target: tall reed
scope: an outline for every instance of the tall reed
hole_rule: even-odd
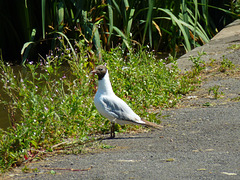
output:
[[[22,64],[28,59],[38,60],[38,52],[42,56],[48,55],[48,50],[56,47],[58,32],[64,33],[69,38],[71,42],[78,41],[84,41],[85,45],[90,46],[92,50],[95,50],[101,60],[101,48],[108,50],[112,47],[116,47],[120,42],[124,48],[139,47],[148,45],[157,52],[169,51],[173,54],[183,51],[188,51],[194,47],[208,42],[211,37],[219,31],[218,27],[222,27],[238,17],[239,13],[239,1],[222,1],[217,4],[211,1],[205,0],[198,1],[194,0],[173,1],[147,0],[138,1],[130,0],[108,0],[104,1],[90,0],[84,0],[80,1],[68,0],[50,1],[43,0],[39,1],[31,1],[1,2],[0,7],[0,18],[2,25],[0,31],[1,40],[0,47],[2,50],[4,59],[8,57],[14,57],[13,61],[20,61],[20,52],[22,48]],[[217,20],[215,16],[216,12],[220,15]]]

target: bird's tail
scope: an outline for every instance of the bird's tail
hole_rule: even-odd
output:
[[[155,129],[161,130],[163,127],[163,126],[156,124],[152,122],[147,121],[143,119],[140,119],[145,122],[144,126]]]

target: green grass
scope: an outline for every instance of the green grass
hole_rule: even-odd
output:
[[[67,148],[71,153],[71,147],[79,147],[79,152],[81,152],[81,148],[85,143],[94,141],[94,136],[109,133],[109,122],[98,113],[94,105],[93,100],[97,84],[97,77],[93,77],[90,72],[98,64],[106,63],[110,73],[110,77],[115,93],[121,98],[128,103],[133,110],[142,117],[150,121],[158,123],[162,121],[156,117],[154,110],[172,107],[178,102],[182,95],[194,89],[196,84],[200,82],[197,73],[188,72],[184,75],[180,74],[176,66],[174,66],[170,69],[165,66],[165,60],[156,59],[152,52],[145,50],[141,50],[137,52],[132,51],[126,56],[122,57],[122,48],[118,47],[108,52],[102,51],[103,62],[98,61],[96,57],[89,56],[89,50],[84,48],[85,46],[76,43],[72,50],[68,48],[62,41],[62,49],[57,57],[51,54],[44,59],[39,63],[35,64],[31,62],[26,62],[25,70],[19,73],[14,73],[12,67],[0,61],[1,74],[0,75],[4,90],[8,97],[5,99],[2,97],[1,101],[5,106],[9,113],[11,127],[6,130],[0,129],[0,163],[2,172],[25,161],[29,161],[48,152],[53,152],[60,148]],[[119,126],[118,131],[123,132],[138,126],[125,126],[122,131]],[[71,51],[76,48],[79,53],[76,54]]]

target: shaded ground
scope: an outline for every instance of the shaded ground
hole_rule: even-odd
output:
[[[20,171],[23,167],[14,169],[14,171],[3,176],[6,179],[94,179],[98,180],[105,179],[159,179],[163,180],[188,179],[240,179],[240,90],[240,72],[238,68],[223,73],[218,71],[219,66],[215,65],[208,68],[203,77],[203,82],[201,86],[198,90],[187,95],[182,100],[175,109],[164,110],[159,116],[162,120],[164,127],[163,131],[155,131],[133,135],[129,134],[117,134],[117,138],[113,139],[108,139],[101,141],[106,145],[106,149],[99,152],[82,155],[62,155],[45,158],[45,160],[28,164],[28,167],[32,169],[37,168],[38,172],[33,172],[25,174]],[[234,25],[229,26],[225,35],[220,34],[225,33],[225,29],[207,45],[204,45],[207,51],[203,59],[207,61],[215,58],[218,62],[222,60],[223,55],[235,64],[240,64],[240,48],[232,48],[233,45],[240,44],[240,21],[236,21]],[[198,51],[194,50],[178,60],[179,66],[183,71],[191,67],[191,63],[186,62],[186,57]],[[219,98],[215,99],[212,91],[209,95],[209,88],[220,86],[217,92]]]

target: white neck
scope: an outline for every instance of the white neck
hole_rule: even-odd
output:
[[[98,81],[98,91],[104,93],[108,94],[112,94],[112,93],[114,94],[111,84],[109,77],[108,70],[105,75],[102,79]]]

